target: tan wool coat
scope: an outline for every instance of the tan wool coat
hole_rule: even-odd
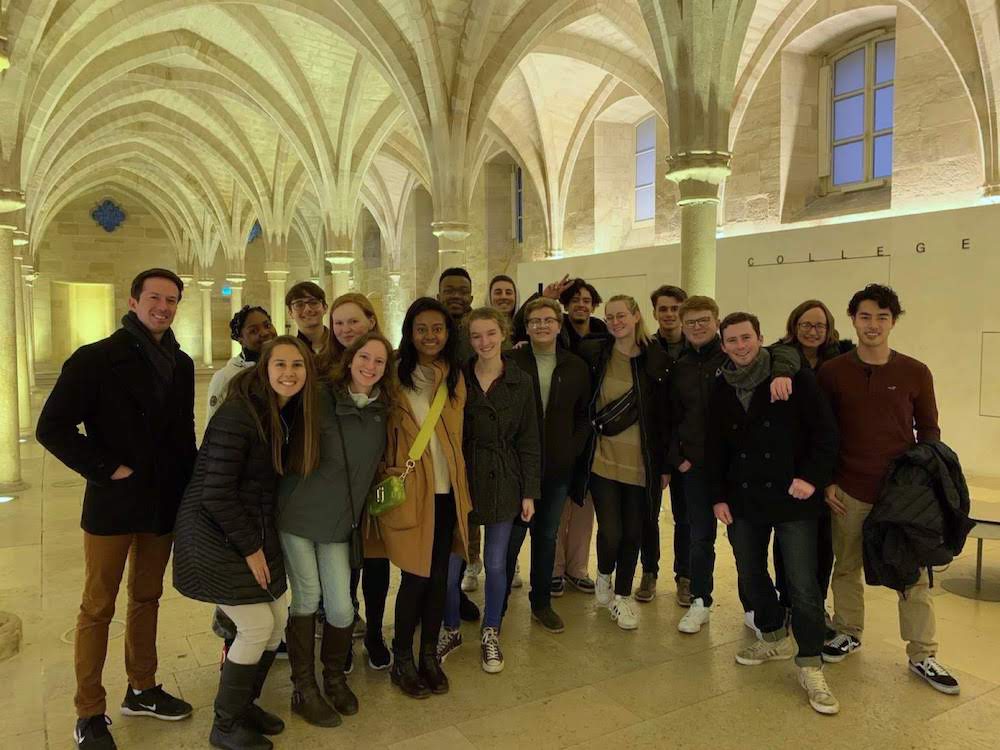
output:
[[[435,522],[434,470],[429,446],[405,480],[406,502],[376,518],[368,517],[364,523],[365,535],[365,557],[387,558],[401,570],[424,577],[429,577]],[[468,515],[472,507],[462,448],[466,388],[464,380],[460,374],[454,399],[447,399],[434,431],[447,459],[457,517],[451,551],[468,560]],[[387,419],[387,446],[384,460],[383,475],[400,475],[404,471],[409,449],[417,437],[419,425],[405,390],[401,389]],[[446,375],[446,367],[435,365],[436,375],[435,390]]]

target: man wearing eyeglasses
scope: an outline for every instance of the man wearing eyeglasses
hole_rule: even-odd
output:
[[[671,412],[673,420],[667,463],[681,473],[690,527],[690,607],[678,624],[678,630],[688,634],[698,633],[709,620],[714,580],[715,548],[717,524],[704,470],[708,403],[717,378],[726,359],[719,337],[719,309],[715,300],[706,296],[692,296],[682,303],[679,312],[686,344],[671,372],[670,385]],[[791,391],[791,378],[801,369],[798,354],[787,347],[774,347],[771,366],[771,400],[788,398]],[[741,592],[745,612],[750,610],[749,601]]]
[[[329,340],[329,330],[323,322],[328,308],[324,290],[313,281],[303,281],[297,283],[290,288],[285,297],[285,304],[298,330],[298,336],[315,354],[319,354],[326,346]]]
[[[590,390],[589,370],[582,359],[556,344],[563,318],[559,303],[547,297],[539,297],[525,304],[526,327],[531,343],[511,352],[510,357],[533,381],[542,445],[543,476],[541,498],[536,502],[535,515],[529,525],[515,520],[508,549],[508,597],[518,555],[529,527],[531,531],[530,601],[533,620],[552,633],[564,632],[564,622],[551,606],[552,582],[556,551],[556,541],[575,461],[584,450],[589,432],[588,409]]]

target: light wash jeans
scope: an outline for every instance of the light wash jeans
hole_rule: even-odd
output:
[[[291,591],[290,611],[292,616],[305,616],[314,614],[319,610],[321,599],[327,623],[334,627],[343,628],[353,625],[355,612],[351,598],[349,548],[349,543],[319,543],[290,533],[280,532],[280,538]]]

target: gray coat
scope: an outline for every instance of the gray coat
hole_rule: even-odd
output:
[[[465,410],[463,453],[465,458],[473,508],[469,523],[486,524],[513,520],[519,514],[523,497],[539,499],[541,492],[541,450],[533,382],[513,361],[505,359],[505,372],[491,387],[489,393],[483,393],[474,372],[474,363],[470,363],[465,373],[468,392]]]
[[[320,432],[320,463],[318,469],[306,477],[295,474],[284,475],[279,485],[278,514],[278,527],[280,531],[303,537],[318,543],[349,542],[352,523],[344,458],[337,421],[339,415],[344,435],[354,500],[355,520],[360,521],[366,496],[372,484],[386,446],[386,412],[382,401],[377,401],[360,410],[343,389],[334,394],[323,387],[317,401]]]

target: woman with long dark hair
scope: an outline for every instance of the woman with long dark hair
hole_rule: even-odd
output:
[[[400,391],[388,415],[385,474],[404,477],[405,502],[373,519],[366,526],[366,555],[388,557],[403,573],[396,601],[391,680],[409,697],[420,698],[448,692],[449,683],[436,654],[445,603],[449,557],[452,552],[468,557],[468,515],[471,505],[462,446],[466,387],[456,352],[457,325],[439,301],[424,297],[411,304],[404,319],[397,368]],[[418,623],[420,630],[419,670],[413,658],[413,640]],[[414,448],[422,429],[430,437],[422,451]]]
[[[340,716],[358,713],[358,700],[347,684],[344,665],[351,648],[355,611],[351,596],[350,542],[355,529],[360,527],[363,505],[383,455],[386,441],[385,417],[393,395],[392,347],[382,335],[371,332],[354,339],[317,395],[320,437],[319,468],[308,477],[292,472],[283,478],[279,492],[278,526],[292,591],[287,641],[293,683],[292,710],[314,725],[329,727],[341,724]],[[334,711],[320,696],[314,673],[315,647],[314,624],[322,597],[324,622],[320,655],[323,668],[323,691],[332,702]]]
[[[315,416],[316,398],[312,356],[303,343],[294,337],[281,336],[266,344],[257,366],[243,370],[230,382],[229,395],[208,426],[176,521],[173,567],[175,588],[186,597],[217,604],[236,626],[236,636],[223,664],[210,739],[212,746],[229,750],[266,750],[272,746],[264,735],[281,733],[284,723],[255,704],[276,654],[287,620],[286,581],[282,553],[275,521],[277,482],[287,469],[308,477],[317,466],[319,451]]]

